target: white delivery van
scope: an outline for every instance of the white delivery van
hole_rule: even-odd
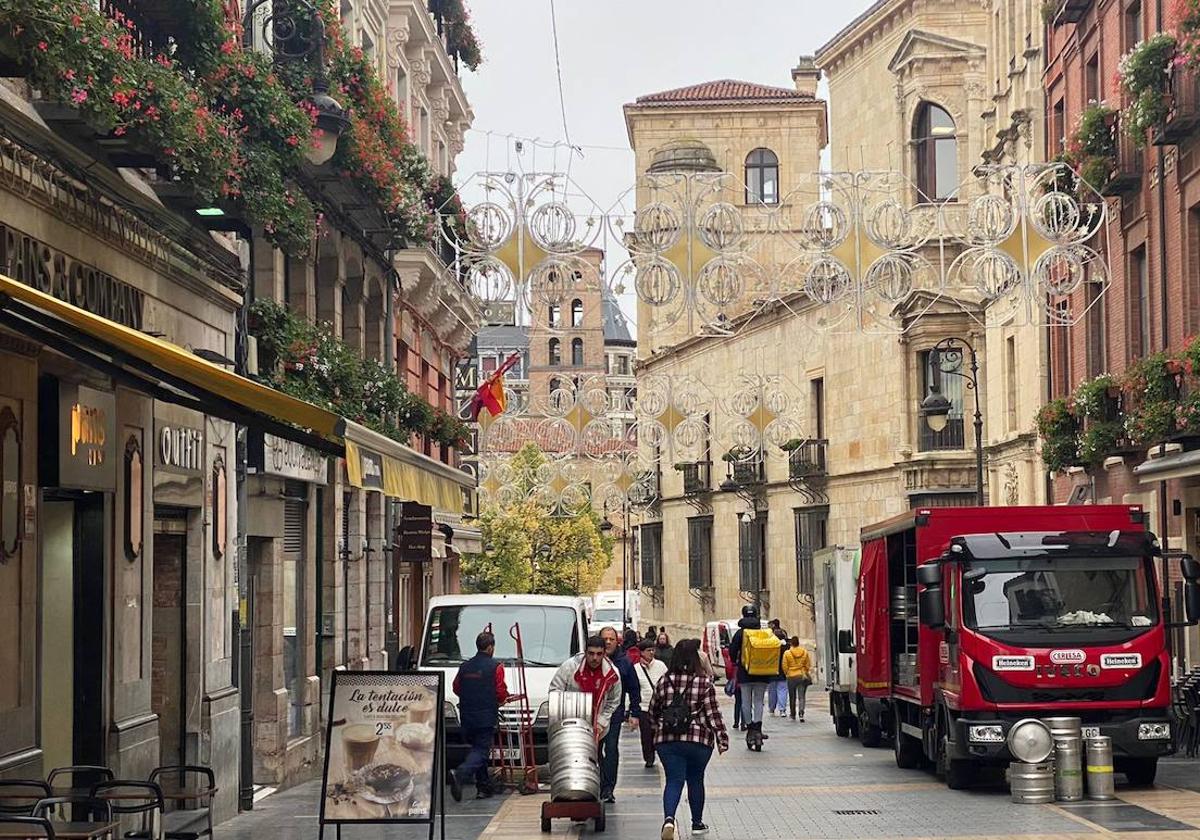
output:
[[[737,629],[737,619],[727,619],[707,622],[702,640],[702,652],[712,666],[713,670],[720,682],[725,676],[723,653],[724,648],[728,647]]]
[[[853,614],[860,558],[860,548],[836,546],[819,550],[814,555],[814,594],[817,674],[814,682],[824,686],[829,694],[829,707],[837,735],[842,737],[857,736],[858,723],[854,702],[857,686],[855,655],[852,633]]]
[[[446,698],[445,706],[447,764],[454,768],[464,759],[468,748],[461,739],[457,697],[451,687],[459,666],[476,653],[475,640],[479,633],[490,629],[496,639],[495,658],[504,665],[508,691],[513,694],[520,690],[516,665],[516,643],[512,629],[519,624],[524,660],[524,671],[533,731],[535,756],[539,765],[548,762],[547,735],[549,715],[548,688],[555,671],[564,661],[583,650],[586,637],[586,599],[578,597],[519,594],[457,594],[430,598],[419,651],[415,663],[420,670],[442,670],[445,674]],[[516,731],[520,722],[520,710],[516,702],[500,707],[501,726]]]
[[[613,627],[620,633],[625,625],[634,629],[638,628],[641,615],[640,606],[641,592],[637,590],[619,591],[621,590],[597,592],[592,598],[593,609],[588,625],[588,636],[597,634],[605,627]]]

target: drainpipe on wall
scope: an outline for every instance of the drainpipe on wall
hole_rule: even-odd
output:
[[[384,525],[380,548],[384,565],[384,582],[391,582],[391,586],[384,585],[384,614],[386,620],[387,604],[393,603],[391,590],[396,585],[394,580],[396,573],[389,548],[394,530],[394,505],[390,497],[384,496],[382,502],[384,513]],[[398,277],[393,271],[388,280],[389,289],[385,297],[385,364],[389,371],[396,373],[394,309],[395,299],[398,289]],[[387,670],[394,668],[399,654],[399,643],[394,627],[394,622],[384,620],[384,646]]]
[[[235,638],[238,644],[238,659],[235,677],[239,688],[240,716],[239,810],[252,810],[254,788],[253,763],[253,667],[252,622],[248,613],[250,585],[247,550],[247,443],[248,428],[240,424],[235,427],[235,477],[237,489],[236,558],[238,577],[238,611],[234,619]],[[246,250],[247,280],[241,306],[238,311],[235,335],[235,372],[244,377],[248,372],[248,310],[254,298],[254,242],[250,241]]]
[[[1160,282],[1160,348],[1165,351],[1169,343],[1167,246],[1167,236],[1165,228],[1166,214],[1166,172],[1164,147],[1160,146],[1157,153],[1158,203],[1158,227]],[[1160,524],[1163,553],[1161,561],[1162,613],[1164,626],[1170,622],[1171,608],[1168,584],[1168,565],[1167,550],[1169,546],[1169,532],[1168,493],[1167,480],[1160,482],[1159,494]],[[1156,31],[1163,32],[1163,0],[1156,0]],[[1166,635],[1166,652],[1173,671],[1172,633]],[[1160,447],[1160,455],[1166,448]]]

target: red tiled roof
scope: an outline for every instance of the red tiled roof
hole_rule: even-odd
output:
[[[765,104],[804,101],[811,101],[813,97],[791,88],[783,88],[736,80],[725,79],[707,82],[646,95],[638,97],[635,104],[641,106],[673,107],[703,104]]]

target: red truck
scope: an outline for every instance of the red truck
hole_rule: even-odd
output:
[[[1072,716],[1081,718],[1087,734],[1096,733],[1112,737],[1116,769],[1137,785],[1153,782],[1159,757],[1171,753],[1169,662],[1154,559],[1162,555],[1138,505],[933,508],[915,510],[863,530],[852,634],[843,632],[840,645],[857,659],[855,702],[859,738],[869,747],[891,738],[897,764],[904,769],[932,763],[951,789],[968,787],[981,765],[1010,762],[1006,739],[1012,724],[1026,717]],[[1200,619],[1200,563],[1187,556],[1181,558],[1187,623]]]

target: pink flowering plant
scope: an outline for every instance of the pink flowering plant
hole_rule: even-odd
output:
[[[1119,61],[1118,76],[1121,86],[1127,97],[1128,103],[1123,110],[1123,124],[1128,135],[1138,146],[1145,146],[1149,132],[1160,124],[1170,113],[1169,85],[1171,69],[1180,57],[1175,37],[1171,34],[1159,32],[1138,43]]]

